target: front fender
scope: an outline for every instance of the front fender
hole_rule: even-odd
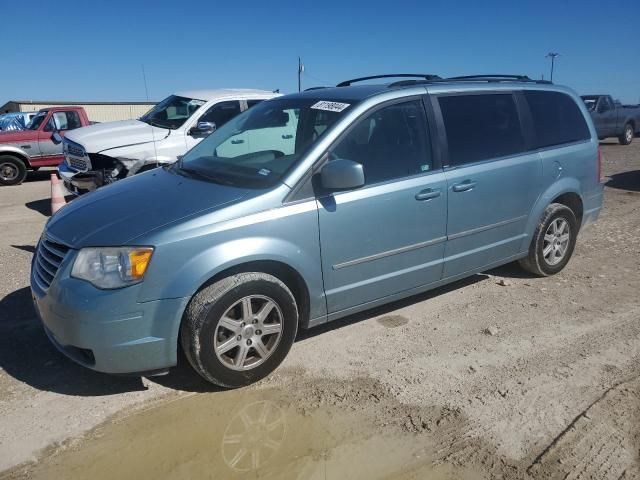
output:
[[[0,155],[7,154],[17,156],[23,159],[27,166],[31,166],[30,163],[30,157],[28,153],[23,149],[19,147],[12,145],[8,145],[0,145]]]
[[[193,251],[194,245],[182,245],[174,254],[170,252],[177,249],[159,246],[154,253],[155,257],[164,259],[156,263],[152,261],[145,279],[141,301],[163,298],[191,297],[214,276],[233,267],[256,261],[272,261],[282,263],[299,273],[305,283],[309,294],[309,314],[312,319],[326,314],[319,249],[311,247],[309,251],[304,250],[294,243],[280,238],[260,236],[252,236],[225,241],[211,246],[192,256],[184,255],[183,251]]]
[[[580,184],[577,179],[568,177],[562,178],[555,182],[550,186],[540,195],[533,208],[530,214],[527,222],[525,231],[526,235],[522,242],[520,250],[522,252],[527,251],[536,228],[545,210],[552,201],[559,196],[566,193],[574,193],[578,195],[584,203],[583,197],[581,193]]]

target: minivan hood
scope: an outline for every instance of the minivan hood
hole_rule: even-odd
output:
[[[120,246],[152,230],[200,212],[209,212],[223,207],[241,199],[251,192],[259,191],[226,186],[184,177],[168,171],[163,168],[156,169],[124,179],[73,200],[52,217],[46,227],[46,231],[55,239],[73,248],[80,248],[90,246]]]
[[[99,153],[109,149],[125,146],[127,146],[161,140],[171,134],[171,130],[161,128],[152,126],[138,120],[125,120],[113,122],[101,123],[84,127],[67,132],[66,137],[70,140],[83,146],[87,153]]]

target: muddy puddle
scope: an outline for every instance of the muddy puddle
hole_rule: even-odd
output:
[[[35,464],[13,471],[8,478],[57,479],[189,479],[384,479],[388,478],[425,479],[479,479],[481,475],[442,465],[434,465],[433,446],[428,436],[414,434],[393,426],[386,428],[380,425],[375,410],[344,409],[334,405],[307,407],[282,391],[269,388],[199,394],[170,401],[137,413],[113,419],[95,430],[82,441],[57,449]]]

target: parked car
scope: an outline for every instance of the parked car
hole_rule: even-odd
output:
[[[581,97],[587,106],[594,123],[599,138],[617,137],[621,145],[629,145],[633,140],[636,133],[640,132],[640,106],[622,105],[616,101],[609,95],[587,95]]]
[[[26,127],[37,113],[38,112],[13,112],[0,115],[0,131],[13,131],[24,130]]]
[[[31,287],[36,308],[52,343],[76,362],[104,373],[161,372],[176,364],[179,342],[194,369],[208,381],[230,388],[248,384],[268,375],[286,356],[300,328],[308,328],[442,285],[516,260],[534,275],[550,276],[562,270],[571,258],[579,231],[599,217],[603,196],[597,135],[583,101],[568,88],[519,77],[480,77],[440,80],[427,76],[383,85],[353,85],[350,80],[337,87],[292,94],[258,104],[226,123],[189,151],[180,161],[118,182],[69,203],[50,219],[38,244],[31,271]]]
[[[43,166],[56,166],[63,160],[62,149],[62,140],[66,132],[90,124],[83,107],[55,107],[40,110],[33,118],[25,130],[18,131],[0,132],[0,185],[14,185],[22,183],[26,177],[28,170],[36,170]]]
[[[212,132],[243,111],[261,101],[280,95],[270,91],[241,89],[220,89],[216,90],[197,90],[177,93],[168,97],[139,119],[104,123],[81,129],[68,136],[65,141],[65,162],[58,169],[66,189],[73,194],[81,194],[122,179],[174,161]],[[234,148],[246,148],[245,144]]]

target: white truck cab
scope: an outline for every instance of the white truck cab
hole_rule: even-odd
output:
[[[64,139],[64,161],[58,169],[66,189],[73,194],[82,194],[118,180],[155,167],[161,164],[172,163],[211,133],[241,112],[262,101],[279,96],[277,92],[248,89],[217,89],[213,90],[194,90],[175,93],[162,101],[139,119],[96,124],[69,132]],[[238,138],[229,148],[239,150],[246,148],[247,139]]]

